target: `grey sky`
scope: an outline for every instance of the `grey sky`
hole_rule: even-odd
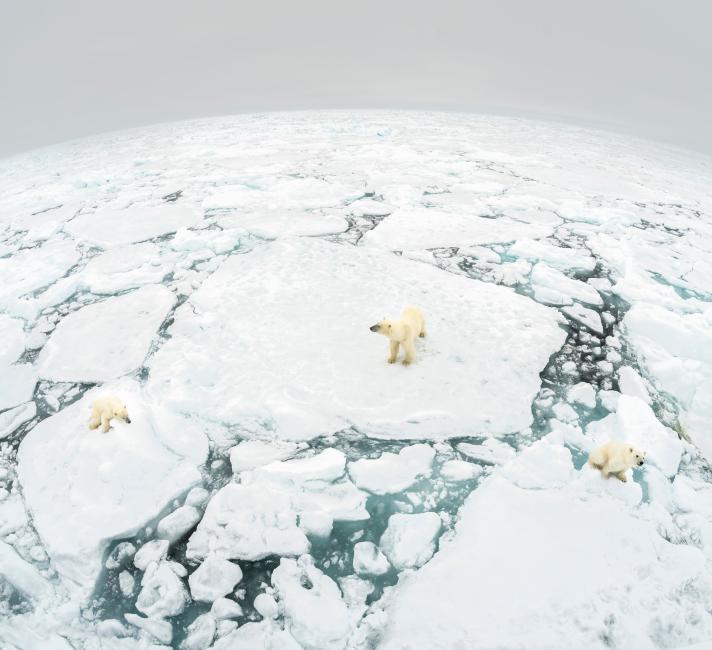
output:
[[[712,3],[707,0],[513,0],[424,2],[419,0],[233,0],[123,0],[0,0],[0,156],[105,131],[177,119],[253,111],[316,108],[420,108],[490,112],[549,118],[604,127],[712,153]]]

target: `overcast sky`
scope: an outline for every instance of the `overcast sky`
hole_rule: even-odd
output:
[[[254,111],[317,108],[417,108],[516,114],[599,126],[712,153],[712,0],[438,0],[232,0],[121,0],[0,0],[0,156],[100,132],[178,119]]]

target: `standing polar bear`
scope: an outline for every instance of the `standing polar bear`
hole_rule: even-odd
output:
[[[411,305],[404,309],[399,320],[383,320],[370,327],[370,331],[386,336],[390,341],[388,363],[395,363],[399,350],[399,346],[403,346],[405,356],[403,362],[407,366],[415,360],[415,347],[414,342],[417,337],[422,338],[426,336],[425,322],[424,317],[420,309]]]
[[[98,398],[91,404],[91,416],[88,425],[91,430],[98,428],[101,423],[103,433],[108,432],[111,427],[110,420],[114,418],[122,420],[127,423],[131,423],[126,406],[119,398],[114,395],[109,395]]]
[[[630,468],[643,465],[646,457],[646,452],[639,450],[627,443],[622,441],[610,441],[595,449],[590,455],[588,462],[590,466],[600,470],[604,478],[608,479],[611,474],[615,476],[624,482],[627,482],[626,472]]]

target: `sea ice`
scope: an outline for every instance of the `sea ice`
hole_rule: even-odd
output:
[[[74,381],[89,382],[104,381],[125,375],[137,369],[143,362],[149,350],[150,343],[174,302],[174,295],[160,284],[141,288],[129,293],[86,306],[62,319],[41,352],[38,361],[40,377],[57,381]]]
[[[371,542],[365,541],[354,544],[353,567],[355,572],[361,575],[381,575],[387,572],[390,568],[390,564],[385,556],[376,545]]]
[[[382,536],[379,545],[390,562],[396,569],[417,568],[426,563],[432,556],[435,550],[435,543],[442,527],[442,522],[439,516],[433,512],[425,512],[417,514],[394,514],[390,516],[386,530]]]
[[[508,444],[498,440],[490,438],[486,440],[481,444],[475,444],[463,442],[457,445],[457,450],[472,459],[494,464],[499,464],[504,463],[512,459],[516,453],[514,449]]]
[[[181,613],[189,600],[187,590],[183,582],[168,562],[162,561],[157,563],[151,563],[147,568],[141,580],[141,590],[136,601],[136,609],[150,618],[160,619],[175,616]]]
[[[187,505],[183,505],[162,519],[158,524],[156,530],[156,536],[160,538],[166,539],[172,544],[176,542],[191,530],[201,520],[201,512],[194,507]]]
[[[242,578],[242,571],[237,564],[211,555],[206,558],[188,579],[193,600],[211,602],[228,594]]]
[[[18,451],[18,472],[26,505],[33,518],[33,522],[55,567],[62,576],[79,585],[82,590],[90,590],[99,571],[104,550],[111,538],[132,536],[150,519],[154,517],[172,500],[200,480],[200,475],[193,463],[186,460],[163,442],[150,419],[150,410],[143,405],[133,391],[124,390],[132,419],[132,424],[116,424],[108,434],[87,430],[88,405],[96,394],[92,391],[82,399],[41,422],[25,436]]]
[[[470,480],[476,477],[482,473],[482,467],[473,463],[458,459],[454,459],[444,462],[440,470],[440,476],[449,482],[456,482]]]
[[[299,448],[296,443],[275,441],[273,442],[258,440],[246,440],[237,445],[230,450],[230,460],[233,472],[237,473],[248,470],[268,464],[274,461],[282,460],[295,454]]]
[[[104,248],[108,248],[147,240],[174,232],[181,227],[195,225],[200,219],[200,215],[188,207],[174,204],[155,206],[146,206],[134,205],[123,210],[101,209],[95,212],[85,212],[75,217],[64,226],[65,231],[80,240],[88,241]]]
[[[588,408],[594,408],[596,405],[596,397],[594,388],[591,384],[584,382],[579,382],[568,390],[567,395],[568,399],[572,402],[579,404]]]
[[[229,259],[176,312],[170,336],[150,362],[149,392],[169,407],[213,421],[235,424],[264,433],[266,428],[277,438],[308,438],[340,430],[350,424],[367,433],[402,437],[447,436],[456,431],[507,433],[527,427],[532,421],[530,403],[539,386],[538,374],[564,339],[555,312],[507,289],[448,274],[434,268],[375,250],[341,246],[312,239],[284,240]],[[392,303],[395,294],[421,306],[429,326],[429,337],[418,343],[418,359],[409,369],[385,364],[387,342],[367,329],[386,312],[396,316],[402,305]],[[250,313],[261,313],[260,327],[254,328]],[[423,379],[434,375],[445,379],[434,384]],[[290,327],[282,326],[284,313],[290,313]],[[498,367],[496,376],[486,369]]]
[[[0,364],[0,410],[11,408],[29,400],[33,397],[34,390],[38,379],[36,369],[30,364],[22,364],[8,365]]]
[[[409,210],[398,210],[382,221],[365,236],[365,243],[393,250],[427,249],[449,247],[465,247],[502,242],[511,242],[523,237],[543,237],[552,233],[553,224],[526,223],[507,217],[493,218],[472,214],[472,205],[464,206],[462,213],[444,211],[434,208],[420,208]]]
[[[623,647],[654,647],[650,634],[658,621],[673,626],[697,597],[692,593],[681,598],[674,594],[698,574],[704,561],[698,548],[671,544],[658,534],[655,523],[630,511],[623,501],[607,497],[580,499],[573,489],[522,489],[499,477],[491,477],[467,498],[456,527],[456,534],[427,565],[414,574],[401,579],[387,612],[389,622],[379,648],[386,650],[413,648],[449,649],[458,646],[516,648],[605,648],[600,631],[608,629]],[[627,611],[626,615],[610,619],[612,611]]]
[[[356,486],[372,493],[382,495],[400,492],[410,487],[420,478],[430,475],[432,463],[435,456],[435,452],[431,445],[424,444],[418,444],[402,448],[397,454],[386,452],[376,459],[362,459],[350,463],[348,468],[349,474]]]
[[[297,559],[283,558],[272,574],[272,582],[279,599],[280,610],[285,620],[285,627],[301,646],[305,650],[341,650],[346,647],[350,630],[348,612],[337,584],[315,567],[310,556],[302,556]]]

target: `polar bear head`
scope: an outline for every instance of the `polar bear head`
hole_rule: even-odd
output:
[[[644,464],[646,457],[646,452],[640,450],[630,445],[626,451],[626,459],[631,467],[640,466]]]
[[[393,341],[404,342],[408,337],[410,331],[406,324],[399,320],[394,321],[385,319],[368,328],[372,331],[385,336]]]
[[[131,422],[130,418],[128,414],[127,408],[124,403],[119,403],[114,406],[113,411],[113,418],[119,419],[125,422],[130,424]]]
[[[390,336],[393,328],[393,322],[385,318],[369,328],[373,332],[386,336]]]

